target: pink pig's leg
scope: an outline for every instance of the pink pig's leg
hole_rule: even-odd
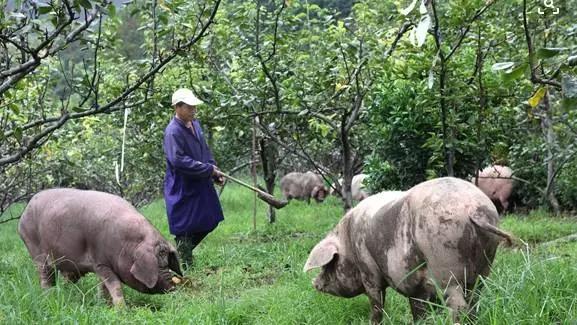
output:
[[[502,212],[503,214],[507,212],[509,204],[508,199],[503,197],[500,197],[500,200],[503,207],[503,211]]]
[[[368,295],[371,307],[371,324],[380,324],[382,320],[385,297],[385,293],[386,293],[385,289],[375,287],[366,288],[366,294]]]
[[[110,306],[112,303],[112,298],[104,282],[102,282],[101,285],[101,293],[103,297]]]
[[[99,276],[103,283],[102,285],[103,293],[105,297],[110,297],[114,306],[118,306],[120,307],[125,305],[122,289],[122,283],[117,276],[108,266],[102,265],[98,265],[95,270],[95,273]]]
[[[40,279],[40,284],[43,289],[47,289],[55,285],[55,270],[51,264],[51,260],[48,254],[39,254],[34,260],[36,264]]]
[[[453,322],[458,323],[460,320],[462,313],[468,311],[468,305],[464,297],[463,291],[460,286],[454,285],[449,287],[446,291],[447,299],[446,301],[448,306],[452,309],[453,317]]]

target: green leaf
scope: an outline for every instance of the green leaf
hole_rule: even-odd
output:
[[[517,79],[524,75],[524,74],[528,67],[528,63],[523,63],[525,64],[522,64],[516,68],[508,71],[503,74],[503,80],[507,82]]]
[[[116,15],[116,9],[115,5],[111,3],[107,8],[108,9],[108,13],[110,17],[115,17]]]
[[[14,130],[14,137],[19,141],[17,142],[21,142],[22,140],[23,135],[22,130],[20,127],[16,127]]]
[[[404,9],[400,9],[399,11],[402,15],[406,16],[407,15],[415,8],[417,0],[413,0],[411,4],[406,8]]]
[[[566,49],[564,48],[541,48],[537,50],[537,57],[541,58],[542,59],[550,58],[556,56]]]
[[[78,2],[83,8],[88,9],[92,9],[92,5],[89,0],[78,0]]]
[[[38,10],[39,14],[47,14],[53,11],[52,7],[48,6],[41,6],[43,7],[38,7]]]
[[[577,98],[563,98],[561,101],[561,106],[565,113],[566,112],[572,112],[576,110],[577,108]]]
[[[504,70],[508,69],[514,66],[514,62],[510,62],[502,62],[493,64],[492,68],[491,68],[493,72],[497,71]]]
[[[168,25],[168,18],[167,14],[160,14],[158,17],[160,22],[165,25]]]
[[[16,114],[20,114],[20,109],[18,105],[14,103],[11,103],[9,106],[12,111]]]
[[[327,137],[328,134],[330,130],[330,128],[329,126],[325,124],[322,124],[318,127],[323,137]]]

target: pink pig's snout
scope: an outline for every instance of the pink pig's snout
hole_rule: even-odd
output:
[[[165,290],[166,294],[167,293],[175,291],[177,289],[176,285],[172,284],[166,289]]]
[[[312,284],[315,289],[319,291],[324,292],[323,287],[320,283],[317,276],[317,278],[316,278],[312,280]]]

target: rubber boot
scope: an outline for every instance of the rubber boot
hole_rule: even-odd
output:
[[[193,258],[192,251],[195,245],[193,243],[190,237],[179,236],[175,238],[177,249],[181,262],[183,270],[189,270],[193,265]]]

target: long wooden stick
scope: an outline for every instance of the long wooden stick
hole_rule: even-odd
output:
[[[221,172],[222,176],[223,176],[234,182],[235,182],[257,193],[259,198],[275,208],[279,209],[287,205],[289,203],[285,200],[280,200],[276,198],[268,193],[250,185],[225,173]]]

